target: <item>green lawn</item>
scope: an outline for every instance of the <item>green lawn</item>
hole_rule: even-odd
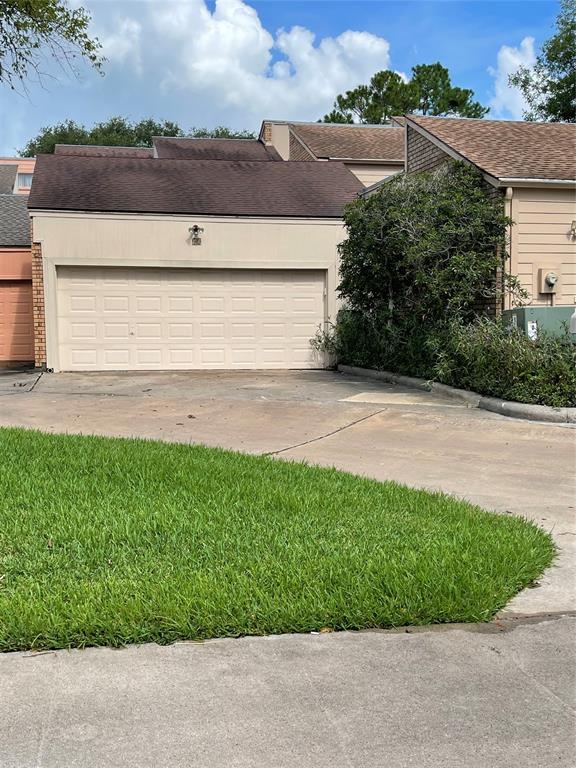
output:
[[[533,525],[513,517],[494,515],[446,496],[411,490],[392,483],[379,483],[334,470],[205,448],[145,441],[52,435],[0,428],[0,650],[131,643],[316,630],[325,627],[343,629],[486,620],[549,565],[555,553],[550,537]]]

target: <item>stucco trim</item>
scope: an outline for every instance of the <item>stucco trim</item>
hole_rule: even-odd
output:
[[[77,218],[100,219],[107,218],[117,220],[164,221],[169,220],[174,222],[207,221],[214,223],[230,223],[236,221],[244,221],[252,223],[260,223],[290,225],[309,224],[331,226],[342,226],[342,217],[282,217],[220,216],[201,214],[185,214],[125,212],[103,211],[66,210],[58,209],[37,209],[29,208],[30,212],[36,218]]]

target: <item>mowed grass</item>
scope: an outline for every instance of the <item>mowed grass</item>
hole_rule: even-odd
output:
[[[48,435],[30,431],[0,429],[0,650],[156,642],[268,633],[307,632],[323,628],[354,629],[445,622],[486,621],[520,589],[537,577],[554,557],[554,547],[548,534],[519,518],[495,515],[444,495],[416,491],[391,483],[380,483],[337,471],[207,448],[134,440]]]

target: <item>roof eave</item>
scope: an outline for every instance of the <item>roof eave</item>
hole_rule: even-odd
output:
[[[576,179],[559,179],[537,178],[509,177],[500,177],[498,180],[501,186],[530,187],[539,186],[566,187],[572,187],[576,188]]]
[[[404,165],[404,158],[377,158],[363,157],[359,158],[355,157],[342,157],[330,156],[326,158],[332,161],[337,161],[349,163],[367,163],[380,165],[391,164],[397,164]]]

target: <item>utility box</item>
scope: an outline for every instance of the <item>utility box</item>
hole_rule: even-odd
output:
[[[503,311],[502,316],[506,324],[519,328],[531,339],[537,339],[539,331],[543,330],[550,334],[561,336],[565,334],[570,323],[570,319],[576,307],[571,305],[553,307],[539,306],[527,306]]]

